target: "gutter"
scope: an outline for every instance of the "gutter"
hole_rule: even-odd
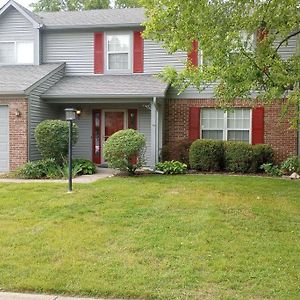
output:
[[[48,26],[46,25],[41,29],[46,30],[53,30],[68,29],[72,30],[73,29],[116,29],[120,28],[120,29],[136,27],[145,27],[140,23],[129,23],[125,24],[100,24],[80,25],[52,25]]]

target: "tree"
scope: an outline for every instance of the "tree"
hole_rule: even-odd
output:
[[[290,112],[294,112],[293,121],[299,120],[299,115],[295,105],[300,106],[300,93],[299,89],[300,75],[300,63],[299,50],[285,61],[278,53],[281,47],[289,43],[291,39],[297,37],[299,48],[300,25],[299,0],[254,0],[248,1],[234,0],[141,0],[142,4],[146,9],[147,21],[144,36],[162,42],[165,48],[172,53],[178,50],[191,51],[193,42],[198,41],[203,57],[203,64],[196,68],[187,60],[184,70],[178,72],[173,68],[168,67],[159,75],[181,91],[191,84],[201,91],[211,82],[217,82],[215,93],[218,98],[221,107],[231,107],[237,99],[249,101],[254,90],[257,96],[252,100],[267,104],[282,98]]]
[[[143,5],[141,5],[139,0],[116,0],[115,3],[115,8],[131,8],[140,7]]]
[[[67,11],[86,10],[97,9],[110,8],[110,1],[108,0],[40,0],[36,3],[32,3],[31,6],[32,6],[34,11],[36,12],[45,11],[51,12],[52,11]]]

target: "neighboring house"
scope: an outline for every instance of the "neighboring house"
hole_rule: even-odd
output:
[[[9,1],[0,11],[0,172],[12,170],[29,160],[35,160],[40,158],[34,139],[34,131],[38,123],[46,119],[63,119],[65,107],[73,107],[81,111],[77,121],[79,128],[79,140],[74,149],[74,156],[93,160],[97,164],[105,163],[102,152],[104,141],[116,131],[125,128],[135,128],[145,135],[147,142],[146,160],[148,166],[154,166],[159,159],[161,146],[165,143],[185,139],[207,138],[244,141],[250,143],[268,143],[274,147],[278,161],[298,152],[298,139],[296,130],[289,130],[288,122],[279,123],[281,105],[277,104],[263,108],[251,108],[244,105],[239,106],[232,112],[225,113],[220,110],[213,109],[216,103],[213,96],[213,84],[200,93],[191,87],[179,96],[177,91],[159,80],[154,76],[167,65],[172,65],[179,69],[183,67],[183,62],[189,58],[195,65],[198,60],[196,51],[189,55],[181,51],[171,56],[157,43],[141,38],[142,24],[145,18],[143,9],[120,9],[68,12],[41,13],[35,14],[13,1]],[[289,56],[296,48],[296,38],[280,49],[283,56]]]

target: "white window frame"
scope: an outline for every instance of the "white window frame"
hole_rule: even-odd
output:
[[[119,32],[114,31],[112,32],[106,32],[105,35],[105,72],[108,73],[120,74],[121,73],[132,73],[133,50],[133,39],[132,32],[126,31],[122,32],[118,31]],[[121,35],[128,36],[129,38],[129,47],[128,52],[120,51],[108,51],[108,36],[112,36],[114,35]],[[126,54],[128,53],[128,69],[109,69],[109,54]]]
[[[242,131],[249,130],[249,144],[252,144],[252,109],[247,107],[237,107],[232,110],[241,109],[246,109],[250,111],[249,118],[250,118],[249,123],[249,129],[241,128],[229,128],[228,125],[228,112],[226,111],[224,111],[224,120],[223,118],[224,123],[223,130],[222,128],[223,134],[223,141],[228,141],[228,131],[231,130],[238,131]],[[200,126],[200,135],[201,139],[203,138],[202,135],[203,137],[202,131],[205,130],[209,131],[210,130],[214,131],[217,130],[222,130],[220,129],[215,128],[210,129],[206,129],[202,128],[202,124],[201,124],[203,117],[203,110],[208,109],[215,109],[213,108],[206,107],[201,109]]]
[[[0,44],[4,43],[9,44],[14,44],[14,62],[12,63],[0,63],[0,65],[34,65],[34,42],[32,41],[0,41]],[[31,43],[33,46],[33,59],[32,63],[18,63],[17,52],[18,43]]]

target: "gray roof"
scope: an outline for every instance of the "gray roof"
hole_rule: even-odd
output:
[[[67,28],[110,27],[121,27],[140,26],[145,20],[145,14],[143,8],[128,8],[126,9],[104,9],[81,11],[74,11],[46,12],[39,12],[38,15],[41,20],[46,27],[47,28]]]
[[[31,87],[33,86],[45,77],[58,69],[65,64],[60,63],[58,64],[47,64],[36,66],[30,65],[26,65],[18,66],[20,65],[8,66],[0,66],[0,95],[9,95],[11,94],[16,95],[20,95],[27,94]]]
[[[46,99],[51,98],[61,99],[66,98],[134,98],[164,97],[168,86],[168,84],[151,75],[97,75],[93,76],[67,76],[62,79],[47,91],[42,97]]]

